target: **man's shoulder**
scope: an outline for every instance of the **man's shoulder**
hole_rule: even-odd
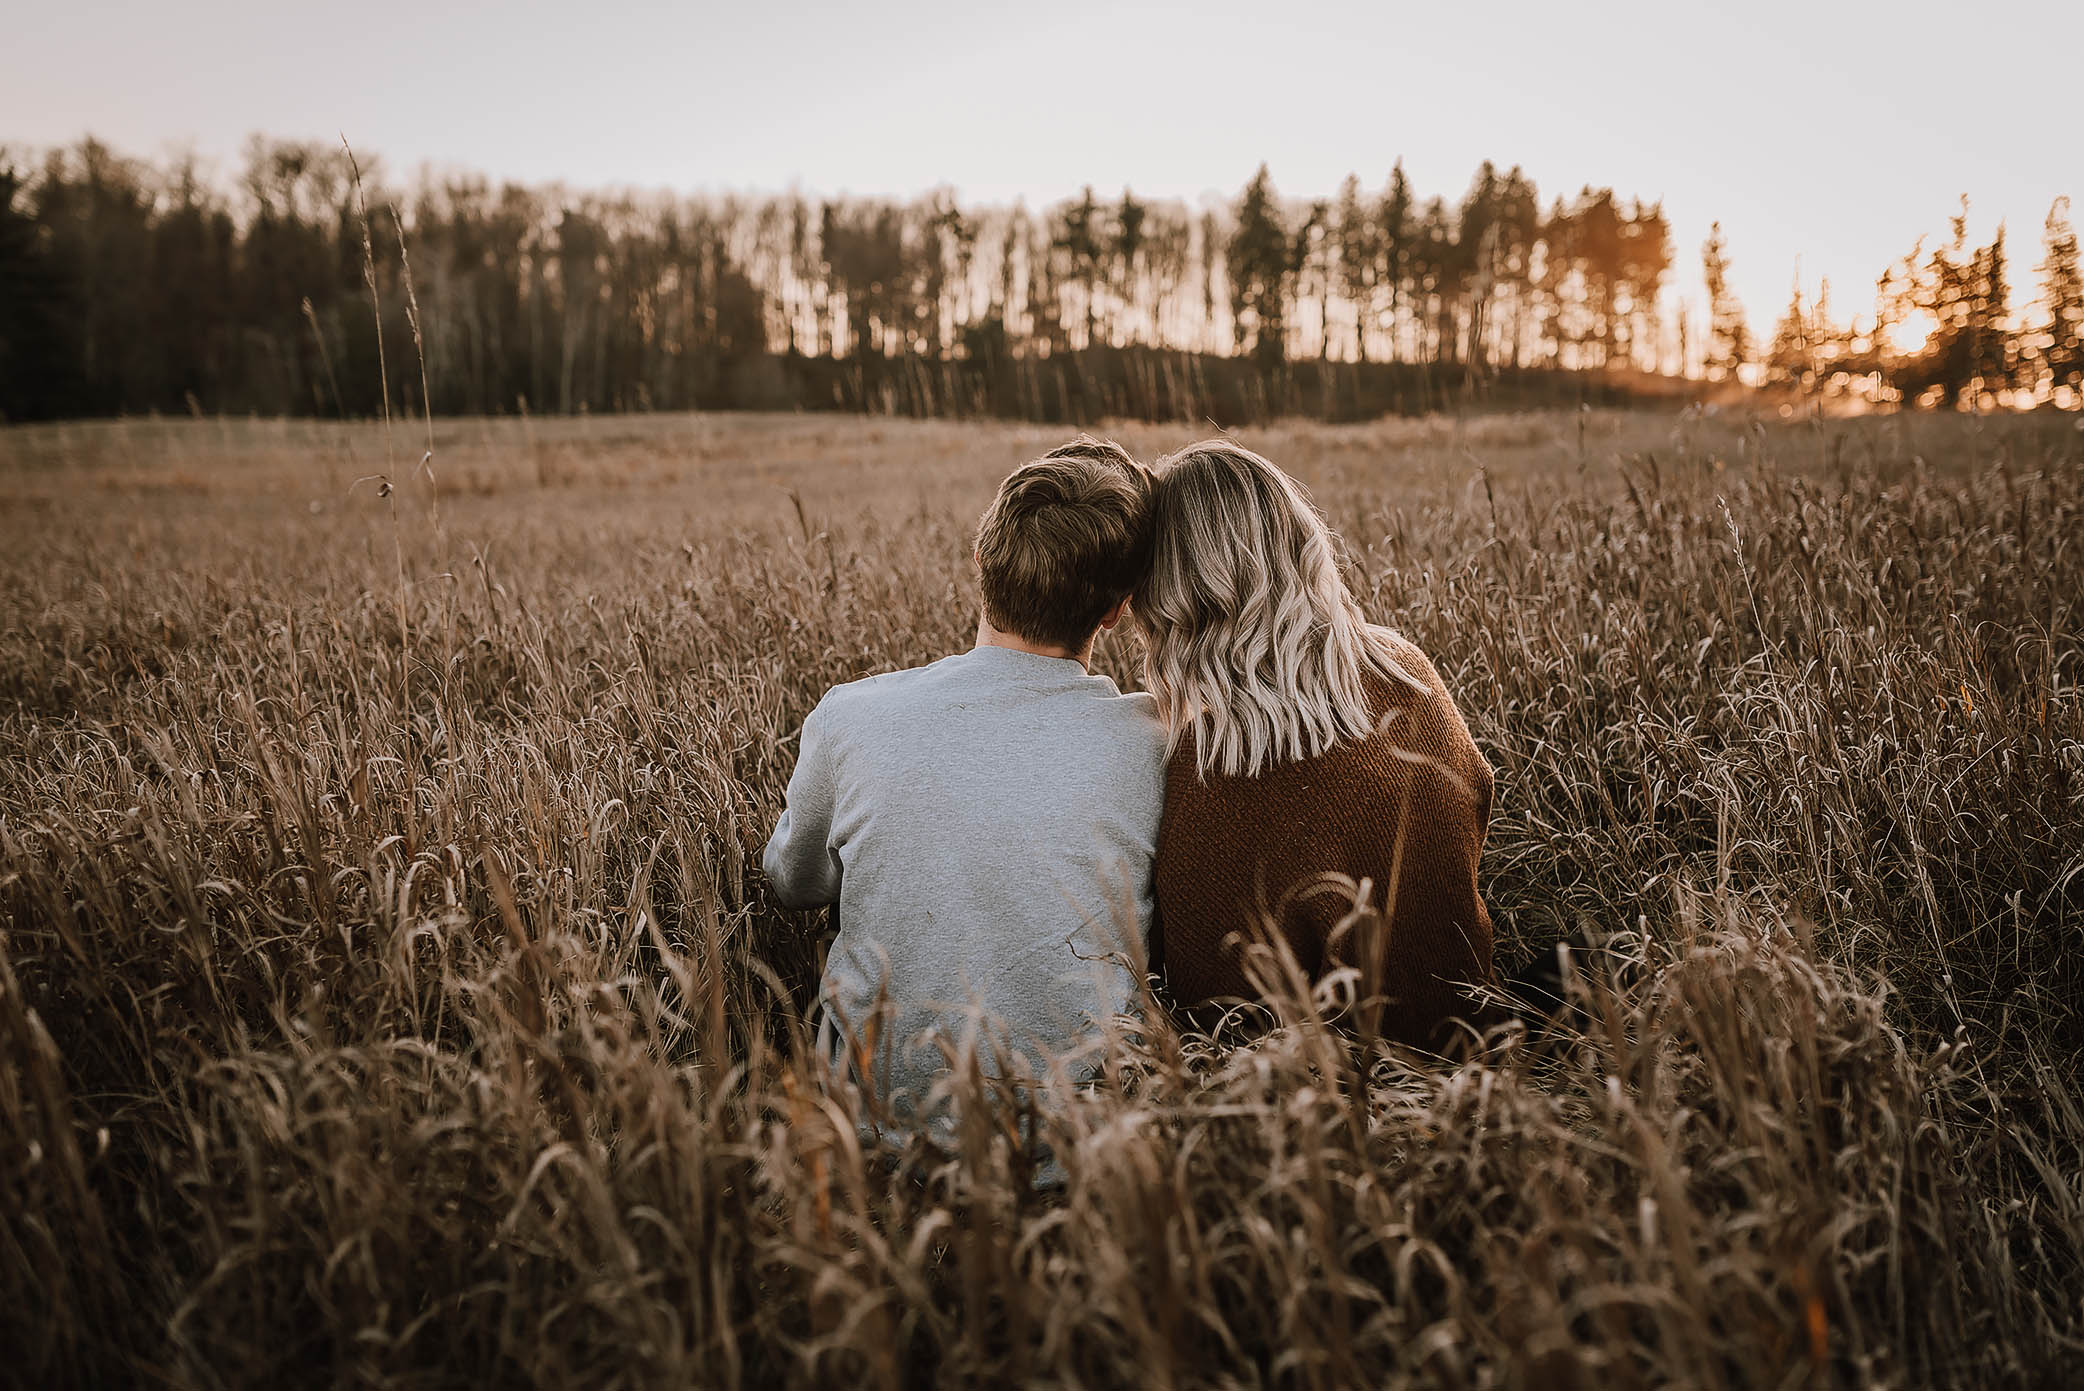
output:
[[[1148,692],[1138,691],[1125,693],[1115,691],[1104,694],[1101,698],[1120,725],[1126,737],[1138,741],[1162,757],[1166,751],[1167,735],[1155,697]]]
[[[1051,728],[1067,749],[1076,748],[1110,766],[1146,769],[1154,777],[1161,777],[1169,741],[1155,698],[1146,692],[1121,692],[1110,679],[1095,676],[1068,705],[1058,704]]]
[[[1120,708],[1151,724],[1161,724],[1159,709],[1155,696],[1147,691],[1120,692],[1117,688],[1111,698],[1120,702]]]
[[[810,716],[828,733],[882,726],[913,713],[931,713],[948,702],[968,699],[965,693],[976,677],[964,665],[962,653],[925,665],[872,675],[831,687]],[[1078,713],[1075,723],[1087,739],[1100,735],[1120,753],[1163,759],[1168,740],[1155,698],[1143,691],[1123,693],[1106,677],[1091,677],[1047,692],[1051,701],[1073,700]]]
[[[925,684],[933,680],[936,672],[952,659],[944,657],[935,663],[874,674],[830,687],[813,714],[826,722],[841,722],[860,714],[871,714],[878,709],[902,703]]]

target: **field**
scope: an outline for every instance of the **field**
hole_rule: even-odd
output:
[[[1000,475],[1062,437],[1035,427],[752,415],[438,422],[377,426],[197,419],[17,428],[0,434],[0,1381],[49,1386],[949,1384],[1555,1387],[2065,1385],[2084,1356],[2084,442],[2074,416],[1804,419],[1592,413],[1259,428],[1242,437],[1306,480],[1345,539],[1366,605],[1434,657],[1498,775],[1483,881],[1508,967],[1567,932],[1596,940],[1573,984],[1584,1027],[1501,1035],[1465,1062],[1435,1067],[1319,1022],[1327,1000],[1288,999],[1277,1031],[1247,1043],[1180,1035],[1159,1017],[1112,1043],[1107,1084],[1039,1120],[1069,1175],[1061,1194],[1034,1190],[1003,1099],[971,1077],[960,1138],[895,1166],[858,1143],[852,1095],[795,1055],[821,924],[770,904],[758,870],[805,713],[829,684],[965,647],[975,621],[965,533]],[[1111,430],[1146,457],[1190,438],[1177,427]],[[1133,683],[1135,651],[1109,638],[1103,666]]]

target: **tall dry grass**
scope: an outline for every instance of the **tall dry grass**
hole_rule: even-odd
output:
[[[1463,1063],[1432,1067],[1316,1022],[1333,1000],[1290,999],[1283,1029],[1244,1043],[1181,1035],[1157,1019],[1111,1044],[1107,1084],[1035,1117],[959,1070],[965,1125],[893,1162],[858,1140],[859,1100],[794,1051],[819,925],[767,901],[755,857],[780,803],[796,723],[829,683],[956,649],[973,619],[963,546],[972,503],[1032,431],[877,426],[872,468],[830,424],[760,492],[736,468],[676,464],[699,425],[620,426],[587,467],[545,474],[535,437],[486,445],[432,527],[421,473],[386,504],[350,489],[371,439],[214,424],[8,435],[0,627],[0,1377],[26,1384],[619,1385],[1034,1382],[1086,1385],[2063,1385],[2084,1348],[2084,1090],[2078,1079],[2084,886],[2084,439],[2063,420],[1809,423],[1595,419],[1531,418],[1472,427],[1284,428],[1248,440],[1310,479],[1349,540],[1368,605],[1435,656],[1500,776],[1485,882],[1510,962],[1567,929],[1602,944],[1578,959],[1576,1026],[1499,1036]],[[1061,1194],[1035,1190],[1020,1125],[1038,1126],[1066,1171]],[[585,436],[559,425],[556,448],[587,462]]]

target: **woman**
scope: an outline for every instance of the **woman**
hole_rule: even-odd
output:
[[[1157,466],[1154,565],[1130,606],[1146,643],[1147,683],[1157,698],[1172,740],[1156,866],[1156,958],[1174,998],[1183,1007],[1230,998],[1252,999],[1295,973],[1283,962],[1282,943],[1308,982],[1341,965],[1356,966],[1380,1033],[1419,1046],[1439,1046],[1472,1011],[1461,985],[1491,980],[1491,923],[1474,881],[1492,799],[1492,774],[1433,666],[1409,641],[1364,619],[1340,574],[1331,533],[1298,484],[1261,456],[1225,440],[1192,445]],[[1365,880],[1368,902],[1356,906],[1353,889]]]

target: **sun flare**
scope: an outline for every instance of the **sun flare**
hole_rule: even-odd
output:
[[[1890,326],[1887,334],[1891,347],[1901,354],[1916,354],[1929,342],[1937,326],[1937,322],[1927,310],[1917,310]]]

